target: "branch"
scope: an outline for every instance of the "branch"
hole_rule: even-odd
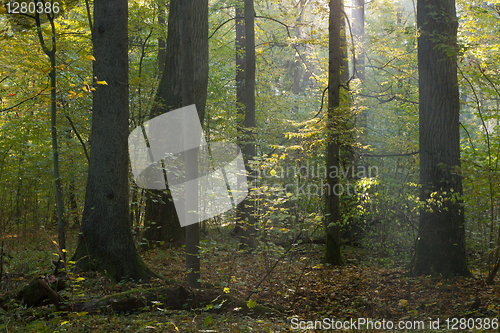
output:
[[[302,56],[297,47],[293,42],[292,44],[291,44],[294,49],[310,74],[313,75],[316,80],[319,81],[319,80],[317,76],[309,67],[307,63],[303,57]],[[254,17],[258,18],[270,20],[275,22],[285,27],[287,31],[287,34],[290,39],[292,38],[289,29],[291,27],[282,22],[276,19],[270,17],[258,16],[257,15]]]
[[[91,14],[89,2],[89,0],[85,0],[87,15],[89,23],[89,27],[91,32],[91,38],[93,41],[93,26]]]
[[[350,81],[354,79],[357,71],[356,68],[356,60],[355,45],[354,38],[351,27],[350,21],[347,15],[343,9],[342,12],[344,16],[347,21],[351,38],[352,48],[352,55],[353,71],[352,75],[346,83],[347,87],[346,90],[349,91],[349,85]]]
[[[380,96],[364,94],[358,94],[363,97],[375,98],[381,104],[390,102],[394,100],[395,100],[412,104],[417,105],[420,103],[418,102],[412,101],[407,99],[401,98],[394,95],[387,99],[381,99]]]
[[[65,116],[69,122],[71,127],[74,131],[82,146],[86,157],[88,162],[89,162],[89,156],[87,151],[86,146],[78,132],[75,127],[70,117],[69,116]]]
[[[239,18],[245,18],[243,17],[234,17],[232,18],[231,18],[227,20],[218,26],[208,38],[209,39],[211,39],[216,32],[226,24],[231,21]]]
[[[0,110],[0,113],[6,112],[17,107],[22,104],[30,100],[34,99],[40,95],[46,90],[47,90],[48,86],[47,86],[37,94],[22,101],[10,107]]]
[[[328,86],[323,90],[322,95],[321,102],[321,106],[318,112],[312,119],[316,118],[321,112],[323,108],[324,103],[324,99],[326,91],[328,90]]]
[[[465,131],[466,132],[474,152],[474,155],[476,155],[476,151],[471,137],[468,131],[462,123],[461,122],[459,123],[460,125]]]
[[[363,157],[375,157],[379,158],[388,157],[401,157],[410,156],[414,155],[419,154],[419,151],[415,151],[417,152],[403,153],[385,154],[361,154],[358,156]]]

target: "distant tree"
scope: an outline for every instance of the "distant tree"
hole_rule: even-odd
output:
[[[146,279],[153,275],[138,254],[133,241],[129,220],[129,186],[128,181],[129,169],[128,146],[129,124],[128,59],[128,2],[124,0],[94,0],[94,19],[93,42],[95,60],[93,71],[94,80],[106,81],[107,85],[100,85],[93,93],[91,148],[84,209],[78,243],[73,259],[82,270],[96,270],[104,272],[116,281],[126,278],[135,280]]]
[[[420,214],[419,229],[414,261],[411,272],[416,275],[431,274],[447,276],[460,275],[469,276],[470,272],[466,262],[464,213],[462,201],[462,179],[458,169],[461,165],[460,156],[459,114],[460,108],[457,72],[457,32],[458,24],[454,0],[419,0],[417,10],[417,22],[420,32],[418,42],[420,154],[420,199],[425,205]]]
[[[365,0],[353,0],[352,18],[352,32],[355,38],[356,56],[355,60],[356,62],[356,73],[352,74],[362,80],[365,78],[365,55],[363,42],[364,38],[364,22],[365,24],[364,13],[365,8],[364,4]]]

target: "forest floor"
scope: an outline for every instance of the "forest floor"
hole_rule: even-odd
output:
[[[428,277],[408,278],[405,273],[404,262],[379,256],[366,249],[343,247],[343,255],[346,265],[341,267],[326,266],[321,263],[322,245],[305,244],[297,246],[282,257],[283,249],[275,246],[258,249],[254,255],[237,252],[237,242],[218,233],[217,239],[205,238],[202,247],[202,280],[212,288],[217,288],[238,298],[247,299],[279,309],[281,314],[258,315],[240,314],[236,311],[219,312],[207,309],[177,311],[163,310],[161,303],[137,313],[129,314],[112,313],[92,315],[85,313],[60,313],[51,305],[28,309],[12,304],[8,313],[0,307],[0,332],[290,332],[321,332],[330,327],[342,324],[343,328],[335,331],[367,330],[372,331],[391,331],[390,324],[394,330],[412,332],[453,331],[498,331],[498,318],[500,314],[500,288],[498,281],[490,287],[484,283],[485,276],[473,269],[474,277],[446,279]],[[52,271],[51,260],[55,259],[55,248],[47,234],[33,236],[22,241],[6,239],[4,246],[9,256],[4,263],[4,272],[9,273],[9,282],[4,276],[0,291],[0,298],[9,290],[17,290],[38,275]],[[113,284],[103,275],[92,273],[73,275],[69,288],[60,292],[67,302],[81,302],[140,287],[163,287],[166,283],[159,279],[140,285],[129,282]],[[185,282],[184,251],[180,249],[154,249],[142,254],[145,261],[153,271],[169,279]],[[268,276],[263,278],[279,258],[278,264]],[[359,325],[369,318],[373,321],[367,326]],[[73,240],[69,240],[68,252],[75,245]]]

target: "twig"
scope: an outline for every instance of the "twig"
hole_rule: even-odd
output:
[[[40,95],[46,90],[47,90],[48,86],[35,95],[24,100],[10,107],[0,110],[0,113],[6,112],[17,107],[26,102],[30,100],[34,99]]]
[[[415,155],[419,153],[419,151],[415,151],[417,152],[403,153],[385,154],[361,154],[358,156],[363,157],[375,157],[379,158],[386,157],[399,157],[410,156]]]
[[[277,265],[287,254],[292,248],[300,237],[302,233],[302,229],[292,243],[286,251],[279,257],[271,268],[260,281],[250,292],[246,298],[246,300],[250,300],[250,296],[254,294],[256,289],[264,282],[267,277],[274,269]]]
[[[78,132],[73,123],[70,117],[69,116],[65,116],[69,122],[71,127],[74,131],[82,146],[86,157],[87,159],[88,162],[89,160],[89,156],[87,151],[86,146]]]

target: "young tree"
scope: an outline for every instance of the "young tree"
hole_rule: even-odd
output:
[[[49,58],[51,66],[50,76],[51,98],[51,132],[52,142],[53,164],[54,181],[56,193],[57,214],[58,226],[58,244],[61,258],[65,261],[66,257],[65,227],[64,212],[64,205],[59,163],[59,158],[58,137],[56,124],[57,122],[57,102],[56,95],[57,83],[56,76],[57,72],[56,65],[56,30],[54,21],[55,13],[47,13],[46,15],[50,25],[52,34],[51,43],[51,47],[49,48],[45,41],[41,27],[41,22],[39,13],[35,12],[35,18],[37,33],[41,46],[44,52]]]
[[[116,281],[126,278],[137,280],[149,278],[153,274],[146,266],[138,254],[133,241],[129,220],[128,177],[129,169],[128,146],[129,122],[128,78],[128,2],[124,0],[94,0],[94,17],[93,44],[95,61],[93,70],[94,80],[107,81],[107,85],[100,85],[93,94],[91,146],[88,176],[86,189],[85,204],[78,243],[73,259],[81,269],[105,272]]]
[[[343,0],[330,0],[329,29],[329,76],[328,83],[328,108],[327,127],[329,131],[329,135],[327,143],[327,155],[326,159],[327,173],[327,183],[325,197],[325,213],[326,215],[324,220],[326,235],[325,262],[334,265],[343,265],[340,249],[340,220],[341,218],[339,200],[339,178],[335,175],[334,170],[339,170],[340,163],[338,126],[336,126],[336,113],[340,105],[341,69],[343,61],[343,53],[341,45],[342,17]]]
[[[414,275],[429,274],[440,274],[444,276],[463,275],[470,275],[466,261],[464,215],[461,197],[462,193],[462,179],[458,169],[460,167],[459,96],[457,73],[457,31],[458,25],[454,0],[419,0],[417,10],[417,22],[420,32],[418,44],[420,153],[420,180],[421,184],[420,199],[425,205],[421,212],[416,250],[412,271]]]

